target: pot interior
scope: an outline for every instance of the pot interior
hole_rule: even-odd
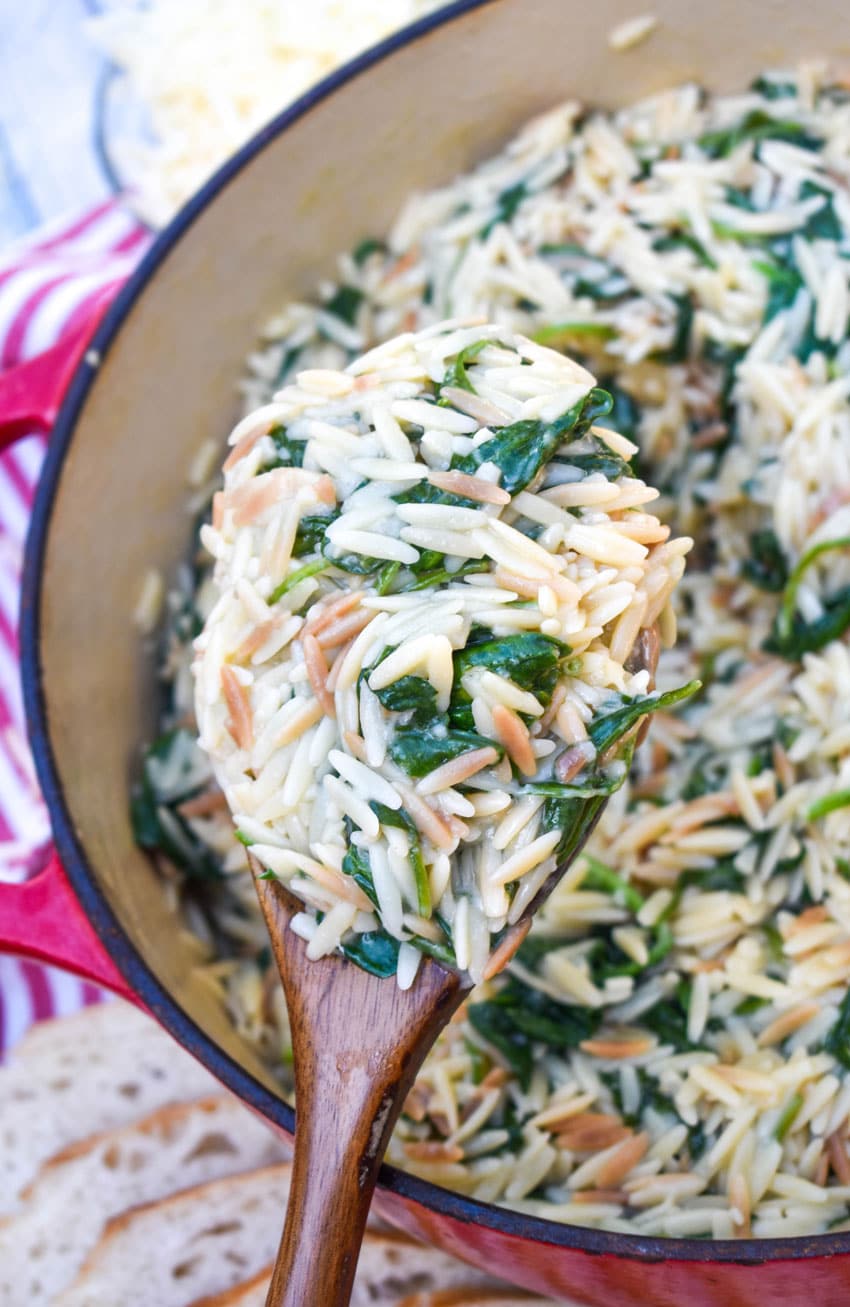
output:
[[[143,575],[151,565],[169,574],[188,549],[192,534],[184,475],[195,450],[207,437],[224,438],[237,413],[235,383],[259,322],[288,297],[308,293],[339,251],[384,230],[409,191],[440,183],[495,148],[530,115],[567,97],[611,106],[693,76],[718,89],[742,88],[761,67],[817,55],[847,56],[848,44],[835,48],[844,9],[834,0],[807,3],[661,0],[650,5],[659,25],[648,41],[625,53],[612,53],[607,40],[612,26],[636,15],[629,0],[598,0],[593,6],[554,0],[492,0],[472,8],[459,7],[447,19],[358,68],[267,131],[193,203],[159,242],[123,306],[100,365],[66,407],[40,503],[43,524],[41,599],[32,617],[44,697],[35,724],[37,738],[45,730],[53,760],[41,748],[42,781],[61,790],[67,815],[55,814],[65,849],[76,840],[94,881],[148,971],[204,1034],[271,1086],[273,1082],[237,1038],[217,996],[198,975],[196,951],[167,906],[160,881],[133,841],[128,815],[128,785],[142,742],[155,726],[157,695],[154,650],[143,646],[130,618]],[[148,996],[167,1021],[174,1008],[153,990]]]

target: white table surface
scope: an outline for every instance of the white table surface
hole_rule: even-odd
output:
[[[96,203],[110,192],[93,147],[96,86],[104,63],[84,32],[85,19],[99,8],[95,0],[0,0],[0,248],[45,221]]]

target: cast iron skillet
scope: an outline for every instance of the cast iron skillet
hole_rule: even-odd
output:
[[[619,104],[691,75],[720,90],[742,87],[765,65],[833,52],[844,14],[838,0],[742,5],[735,0],[661,0],[651,6],[660,24],[648,42],[627,54],[612,54],[606,40],[613,25],[635,15],[627,0],[467,0],[409,28],[339,71],[271,123],[209,182],[161,236],[87,343],[79,337],[23,377],[0,380],[0,430],[7,441],[35,426],[48,427],[73,369],[53,432],[29,537],[22,612],[24,687],[36,764],[53,823],[57,855],[26,888],[0,887],[0,945],[66,964],[143,1004],[229,1088],[282,1132],[291,1133],[294,1117],[194,969],[194,959],[167,909],[154,871],[133,844],[127,811],[127,781],[156,716],[154,654],[142,648],[128,616],[142,575],[150,564],[170,571],[191,540],[182,473],[202,437],[226,433],[234,415],[233,383],[258,322],[291,294],[307,293],[338,251],[385,228],[409,191],[440,183],[499,145],[530,115],[572,94],[587,103]],[[376,1202],[387,1218],[436,1245],[528,1287],[607,1307],[756,1304],[843,1303],[850,1292],[850,1234],[733,1242],[652,1239],[570,1227],[474,1202],[385,1165]]]

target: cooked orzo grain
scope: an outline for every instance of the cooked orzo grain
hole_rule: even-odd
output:
[[[850,343],[850,97],[811,66],[761,77],[745,94],[716,98],[687,85],[610,115],[564,106],[531,125],[500,154],[444,189],[412,198],[386,239],[363,242],[311,303],[288,304],[269,326],[245,384],[248,407],[262,403],[295,368],[337,368],[382,339],[453,314],[478,314],[581,356],[616,400],[610,424],[640,447],[641,473],[664,492],[652,511],[697,542],[674,601],[680,638],[659,664],[662,689],[699,675],[707,689],[675,713],[658,713],[628,781],[612,798],[587,850],[552,897],[508,972],[478,989],[463,1018],[447,1028],[421,1072],[391,1146],[392,1160],[474,1196],[560,1220],[646,1234],[712,1237],[813,1234],[850,1225],[850,997]],[[148,762],[138,830],[170,872],[239,1028],[278,1066],[288,1049],[285,1021],[243,855],[222,812],[188,813],[217,802],[202,758],[186,731],[160,741]],[[209,582],[187,576],[175,607],[166,659],[174,694],[165,725],[177,729],[191,701],[188,636],[209,605]]]

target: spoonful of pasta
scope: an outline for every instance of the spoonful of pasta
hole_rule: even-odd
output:
[[[500,327],[467,320],[441,323],[380,345],[342,371],[309,370],[236,427],[203,542],[216,559],[217,599],[196,645],[196,705],[200,732],[248,855],[286,993],[292,1029],[297,1107],[295,1158],[287,1222],[268,1303],[302,1307],[343,1307],[348,1301],[368,1206],[384,1151],[412,1080],[437,1036],[473,986],[496,975],[520,949],[536,910],[581,850],[607,799],[623,782],[647,717],[694,692],[696,682],[663,694],[653,690],[660,632],[673,634],[668,605],[691,541],[673,538],[649,508],[659,493],[635,475],[633,444],[604,424],[612,399],[577,362]]]

